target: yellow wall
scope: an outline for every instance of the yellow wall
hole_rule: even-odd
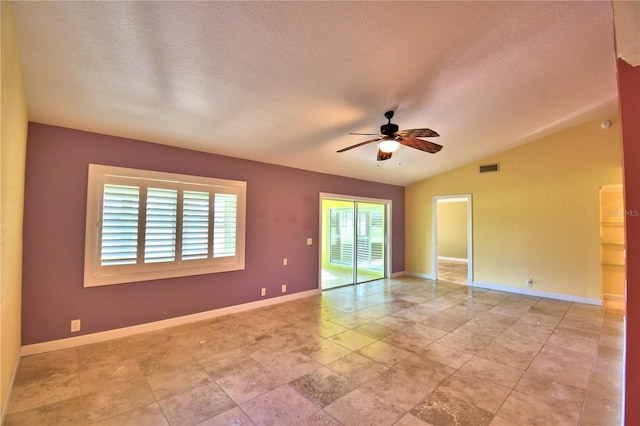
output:
[[[0,173],[0,289],[1,293],[0,308],[0,401],[3,413],[12,374],[15,367],[21,343],[21,292],[22,270],[22,234],[26,148],[28,120],[11,5],[8,1],[1,1],[1,37],[0,48],[1,58]]]
[[[613,127],[604,130],[599,125],[604,118],[550,136],[406,187],[406,249],[405,268],[408,273],[431,275],[432,243],[432,196],[471,193],[473,200],[473,236],[474,282],[515,288],[526,287],[526,278],[533,279],[533,290],[590,298],[600,298],[599,189],[601,185],[621,183],[620,121],[615,116]],[[479,175],[479,164],[500,162],[500,172]]]
[[[457,201],[455,202],[438,202],[437,243],[438,251],[437,256],[462,259],[467,259],[467,201]]]

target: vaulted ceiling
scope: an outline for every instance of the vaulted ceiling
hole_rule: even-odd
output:
[[[13,2],[13,6],[30,121],[156,142],[174,146],[368,180],[406,185],[580,123],[616,112],[617,99],[613,15],[611,2],[431,2]],[[351,132],[377,133],[387,110],[396,110],[394,121],[402,129],[429,127],[442,135],[431,140],[445,146],[437,155],[403,147],[389,160],[377,163],[375,142],[340,154],[336,150],[372,138],[347,134]]]

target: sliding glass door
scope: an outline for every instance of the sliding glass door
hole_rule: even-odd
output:
[[[385,277],[386,257],[386,204],[373,202],[322,197],[322,248],[321,271],[321,288],[326,289],[355,284],[378,279]]]

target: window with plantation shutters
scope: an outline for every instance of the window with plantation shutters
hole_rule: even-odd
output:
[[[246,183],[242,182],[97,165],[89,165],[89,172],[84,283],[86,287],[237,270],[244,269],[244,244]]]

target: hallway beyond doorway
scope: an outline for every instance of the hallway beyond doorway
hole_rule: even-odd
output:
[[[439,281],[444,281],[457,284],[468,285],[468,265],[466,262],[443,260],[439,258],[437,265],[438,269],[437,274]]]

